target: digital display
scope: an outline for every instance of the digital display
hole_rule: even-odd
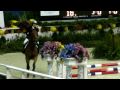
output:
[[[79,19],[90,18],[88,19],[93,18],[109,18],[107,17],[111,16],[115,17],[120,16],[120,11],[51,11],[51,14],[50,11],[47,12],[41,12],[41,18],[40,16],[41,19],[50,20],[61,20],[68,19],[81,18]]]
[[[62,12],[60,13],[64,13],[63,16],[63,18],[76,17],[109,17],[110,15],[115,16],[119,16],[120,14],[120,12],[118,11],[64,11],[66,12]]]

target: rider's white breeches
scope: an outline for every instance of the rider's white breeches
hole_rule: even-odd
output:
[[[23,43],[24,44],[26,44],[29,40],[30,39],[26,38]],[[37,43],[39,44],[39,40]]]
[[[29,41],[28,38],[26,38],[23,43],[24,44],[25,44]]]

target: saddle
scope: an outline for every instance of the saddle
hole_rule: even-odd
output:
[[[21,52],[25,53],[25,50],[27,46],[29,41],[23,45],[23,51]],[[35,43],[37,50],[38,48],[38,53],[39,51],[39,44],[37,42]]]

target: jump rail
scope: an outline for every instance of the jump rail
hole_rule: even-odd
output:
[[[6,67],[6,74],[4,74],[6,77],[6,79],[13,79],[12,75],[11,74],[10,69],[11,69],[22,72],[22,76],[21,79],[28,79],[25,77],[25,73],[33,75],[42,77],[42,79],[48,78],[46,79],[50,78],[48,79],[65,79],[63,78],[57,77],[44,74],[36,72],[31,71],[24,69],[12,66],[3,64],[0,64],[0,66]]]

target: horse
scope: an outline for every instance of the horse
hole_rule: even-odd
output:
[[[28,40],[29,40],[26,46],[24,54],[25,54],[26,64],[27,64],[26,69],[29,70],[30,68],[30,60],[34,60],[33,64],[33,68],[32,71],[35,71],[37,58],[38,58],[39,50],[38,46],[37,48],[38,33],[38,29],[34,28],[33,30],[32,26],[29,26],[31,25],[27,22],[24,23],[20,25],[23,26],[21,28],[25,29],[30,32],[27,33],[29,33]],[[29,77],[29,74],[27,74],[27,77]],[[35,77],[34,74],[33,76]]]

